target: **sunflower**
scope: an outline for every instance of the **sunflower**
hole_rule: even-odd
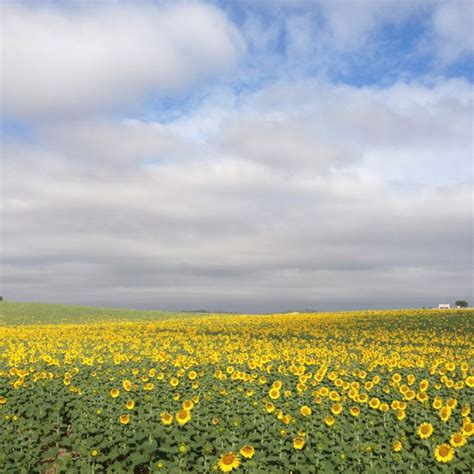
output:
[[[194,402],[191,400],[184,400],[182,404],[182,409],[190,411],[194,406]]]
[[[240,449],[240,453],[243,457],[247,459],[251,459],[254,455],[255,453],[255,449],[250,445],[245,445]]]
[[[277,380],[273,382],[272,387],[273,388],[279,389],[278,390],[282,388],[283,384],[280,380]]]
[[[267,413],[273,413],[275,409],[275,405],[271,402],[267,402],[265,405],[265,410],[266,408]]]
[[[396,414],[397,419],[400,421],[404,420],[406,417],[406,412],[403,410],[398,410]]]
[[[396,384],[400,383],[400,382],[402,378],[400,374],[396,373],[392,376],[392,381]]]
[[[361,403],[367,403],[368,399],[368,395],[364,393],[358,395],[358,402]]]
[[[414,399],[417,393],[412,390],[408,390],[405,394],[405,398],[410,401]]]
[[[446,422],[450,417],[452,413],[452,411],[450,407],[446,405],[446,406],[439,410],[439,417],[440,417],[442,421]]]
[[[305,405],[301,407],[300,410],[301,415],[306,417],[312,414],[312,412],[311,408]]]
[[[289,414],[285,415],[284,415],[281,420],[282,422],[283,423],[287,425],[292,421],[292,416]]]
[[[417,397],[416,395],[417,400],[421,402],[422,403],[426,402],[430,399],[429,398],[426,392],[422,391],[420,391],[419,393],[418,391]]]
[[[334,425],[335,421],[334,417],[330,415],[326,417],[324,421],[326,425],[330,427],[330,426]]]
[[[179,381],[176,377],[172,377],[170,380],[170,385],[174,388],[175,388],[179,385]]]
[[[293,441],[293,447],[298,450],[300,450],[304,447],[305,443],[305,441],[303,437],[295,437]]]
[[[360,414],[360,408],[356,406],[354,406],[350,408],[350,414],[354,417],[358,417]]]
[[[119,422],[124,425],[125,425],[129,424],[130,420],[130,418],[128,414],[124,414],[119,417]]]
[[[392,444],[392,448],[394,452],[400,452],[402,449],[402,445],[401,441],[397,440],[395,440]]]
[[[438,397],[437,397],[433,400],[432,407],[437,410],[441,409],[442,405],[442,400]]]
[[[297,390],[300,394],[301,393],[307,390],[307,386],[305,384],[299,383],[297,385]]]
[[[217,464],[218,464],[219,469],[223,472],[229,472],[239,467],[241,463],[240,458],[233,452],[227,452],[222,455],[219,459]]]
[[[319,394],[324,397],[328,395],[329,393],[329,389],[326,387],[321,387],[319,390]]]
[[[431,423],[423,422],[418,428],[417,432],[418,436],[422,439],[426,439],[430,437],[432,435],[433,431],[433,427]]]
[[[279,398],[280,396],[280,390],[276,388],[271,388],[269,392],[269,397],[273,400],[275,400]]]
[[[456,366],[455,365],[454,363],[450,361],[445,364],[447,370],[450,371],[454,371]]]
[[[178,424],[182,426],[189,422],[191,418],[191,412],[188,410],[180,410],[176,415],[176,420]]]
[[[443,443],[444,444],[437,445],[434,451],[434,455],[437,461],[441,463],[446,463],[452,460],[454,457],[455,452],[453,446],[452,448],[449,444]]]
[[[338,392],[336,391],[331,391],[329,394],[329,398],[333,401],[338,401],[340,400],[340,396]]]
[[[473,436],[474,434],[474,425],[471,421],[463,423],[462,432],[464,436],[469,437]]]
[[[120,392],[117,388],[113,388],[109,393],[112,398],[117,398],[119,396]]]
[[[135,404],[134,400],[131,400],[131,399],[126,402],[126,407],[128,410],[132,410],[135,406]]]
[[[465,445],[467,441],[467,439],[463,434],[462,432],[458,432],[451,435],[450,439],[450,443],[452,447],[457,448],[461,447]]]
[[[129,391],[131,390],[132,386],[131,382],[128,380],[124,380],[122,383],[122,385],[124,389],[124,390]]]
[[[379,399],[375,397],[370,400],[369,405],[371,408],[375,409],[379,408],[380,404],[380,400]]]
[[[342,405],[338,403],[334,403],[336,404],[333,404],[331,410],[333,414],[337,416],[338,415],[342,413],[343,409]]]
[[[99,453],[100,452],[96,449],[92,449],[94,450],[91,450],[90,455],[93,457],[97,457]]]
[[[457,399],[453,398],[449,398],[446,403],[447,406],[452,409],[455,409],[457,405]]]
[[[172,415],[167,412],[163,412],[160,414],[160,418],[163,425],[168,426],[172,424],[173,420],[173,419]]]

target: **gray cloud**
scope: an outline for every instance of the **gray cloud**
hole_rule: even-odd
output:
[[[434,84],[399,84],[383,89],[341,87],[319,82],[303,82],[292,88],[279,83],[253,93],[206,104],[167,124],[123,120],[115,123],[85,119],[60,125],[51,123],[39,128],[36,144],[10,143],[4,147],[3,252],[3,289],[9,298],[51,300],[179,309],[200,308],[262,311],[306,307],[329,308],[422,305],[472,296],[472,182],[465,177],[470,165],[472,87],[465,82],[441,80]],[[423,150],[428,150],[431,173],[415,161]],[[398,175],[413,187],[397,186],[393,179]],[[143,161],[144,156],[157,157],[156,161]],[[208,121],[204,129],[201,120],[204,113]]]

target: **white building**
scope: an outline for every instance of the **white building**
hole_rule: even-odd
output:
[[[438,309],[450,309],[450,304],[448,303],[444,304],[438,304]]]

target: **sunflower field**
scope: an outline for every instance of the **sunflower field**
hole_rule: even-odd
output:
[[[382,472],[471,472],[474,464],[474,425],[471,411],[474,400],[474,313],[469,310],[407,310],[269,315],[192,315],[161,320],[115,320],[104,315],[88,322],[63,321],[59,324],[18,324],[3,320],[0,326],[0,472],[17,473],[41,472],[50,474],[64,472],[93,473],[183,473],[238,472],[247,473]]]

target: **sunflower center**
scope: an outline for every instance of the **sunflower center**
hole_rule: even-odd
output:
[[[225,455],[222,460],[222,463],[226,465],[230,465],[234,462],[234,458],[235,459],[233,455]]]
[[[442,446],[439,451],[439,453],[442,457],[446,457],[449,453],[449,449],[445,446]]]

